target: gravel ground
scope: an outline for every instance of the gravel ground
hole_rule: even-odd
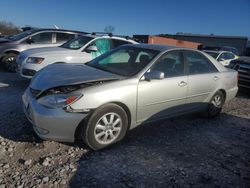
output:
[[[197,115],[191,115],[167,120],[163,122],[141,126],[130,132],[122,142],[102,151],[94,152],[79,144],[69,144],[50,141],[43,141],[35,136],[30,124],[26,119],[22,111],[21,96],[29,82],[12,73],[0,72],[0,188],[9,187],[106,187],[250,187],[250,94],[245,91],[241,91],[236,98],[224,106],[221,116],[213,120],[204,119]]]

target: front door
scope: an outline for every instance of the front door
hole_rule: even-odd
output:
[[[138,86],[137,114],[137,123],[142,122],[154,120],[158,119],[181,112],[183,110],[182,106],[186,104],[187,86],[188,86],[187,77],[184,73],[184,64],[181,51],[170,51],[161,56],[153,66],[147,71],[160,71],[164,73],[164,79],[158,80],[153,80],[147,81],[142,78],[139,83]]]

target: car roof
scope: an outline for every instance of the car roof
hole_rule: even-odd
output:
[[[33,33],[43,31],[53,31],[57,32],[55,31],[62,32],[70,32],[82,34],[88,34],[88,32],[79,31],[71,30],[61,29],[47,28],[41,28],[37,29],[38,28],[34,29],[24,31],[26,32],[30,32]]]
[[[133,47],[142,48],[153,50],[162,51],[173,49],[181,49],[181,47],[175,46],[166,45],[150,44],[145,44],[142,43],[138,44],[128,44],[124,46],[129,46]],[[185,49],[184,47],[183,49]]]
[[[131,42],[136,42],[136,41],[129,37],[125,36],[121,36],[117,35],[119,36],[114,35],[110,36],[106,34],[100,34],[96,35],[89,33],[84,35],[85,36],[86,36],[94,38],[108,38],[121,40]]]
[[[227,51],[215,50],[204,50],[202,51],[206,52],[219,53],[217,54],[226,52],[229,53],[227,52],[231,53],[231,51]]]

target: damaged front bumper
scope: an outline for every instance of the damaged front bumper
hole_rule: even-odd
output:
[[[44,107],[37,102],[36,98],[34,98],[28,88],[22,96],[24,112],[26,116],[32,124],[34,130],[39,137],[43,139],[53,140],[65,142],[74,142],[75,138],[75,132],[78,126],[81,122],[87,115],[89,113],[70,113],[61,108],[52,109]]]

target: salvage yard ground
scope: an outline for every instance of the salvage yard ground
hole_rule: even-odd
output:
[[[211,120],[205,119],[196,114],[168,120],[148,125],[141,126],[130,132],[122,142],[102,151],[94,152],[79,144],[67,144],[41,140],[34,135],[32,128],[22,111],[21,95],[30,82],[15,74],[0,71],[0,187],[66,187],[70,186],[75,187],[202,187],[250,187],[250,96],[249,91],[240,91],[236,98],[224,106],[222,114],[218,118]]]

